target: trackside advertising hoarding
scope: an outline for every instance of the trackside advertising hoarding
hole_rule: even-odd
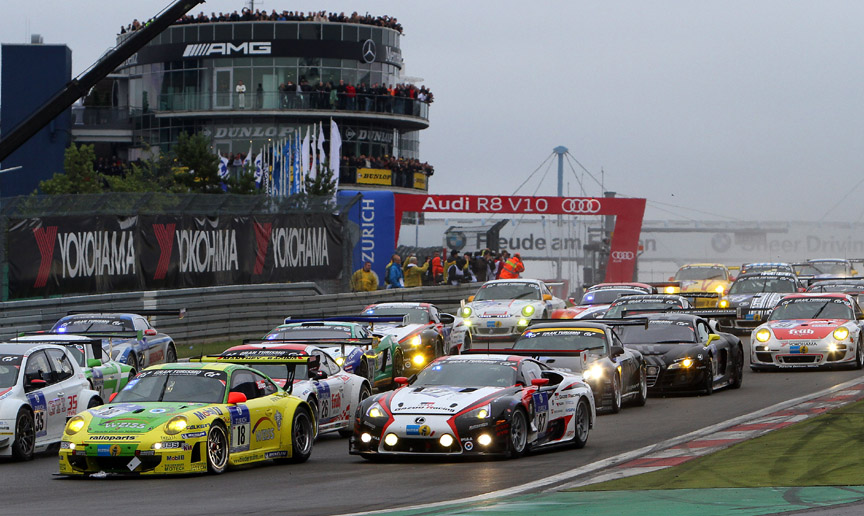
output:
[[[75,293],[99,293],[128,290],[141,290],[334,279],[341,271],[342,249],[342,225],[336,216],[327,214],[271,215],[205,217],[160,215],[118,216],[79,216],[47,217],[10,220],[8,236],[9,297],[16,298]]]

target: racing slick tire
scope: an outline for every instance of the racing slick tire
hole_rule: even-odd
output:
[[[705,379],[703,382],[702,391],[704,395],[709,396],[713,394],[714,375],[713,374],[713,366],[706,371],[705,375]]]
[[[634,398],[633,402],[633,406],[643,406],[646,404],[648,392],[647,379],[647,374],[644,365],[640,370],[639,389]]]
[[[464,335],[461,349],[463,352],[470,349],[472,344],[471,339],[470,333],[466,331]],[[453,346],[450,351],[450,355],[456,355],[460,354],[460,348],[456,346]]]
[[[860,336],[856,345],[856,352],[854,364],[852,369],[861,370],[864,366],[864,353],[862,353],[862,340]]]
[[[736,365],[734,371],[734,376],[729,385],[730,389],[739,389],[741,386],[743,381],[743,377],[744,359],[743,350],[740,346],[738,349],[738,357],[736,361]]]
[[[308,460],[311,454],[315,436],[313,432],[313,426],[309,412],[304,408],[298,407],[294,414],[291,437],[292,443],[292,456],[279,462],[296,464],[304,462]]]
[[[521,408],[516,408],[511,417],[509,439],[510,443],[509,458],[518,458],[524,455],[528,447],[527,441],[529,428],[528,421],[525,411]]]
[[[357,367],[356,371],[353,373],[364,378],[370,379],[369,374],[369,368],[368,361],[365,356],[364,356]]]
[[[173,343],[169,343],[166,351],[165,358],[165,363],[177,363],[177,355],[176,350]]]
[[[98,396],[94,396],[88,401],[87,408],[88,409],[94,408],[100,406],[104,404],[103,400],[99,397]]]
[[[314,421],[314,438],[316,441],[319,436],[320,414],[319,406],[317,400],[318,399],[311,395],[307,402],[309,405]]]
[[[130,352],[126,360],[127,365],[131,366],[137,370],[143,370],[143,365],[138,357],[134,352]]]
[[[219,421],[211,424],[207,437],[206,446],[207,467],[210,474],[221,474],[226,470],[229,460],[230,454],[228,436],[225,427]]]
[[[33,459],[36,436],[35,423],[33,413],[26,407],[22,407],[19,411],[16,417],[15,438],[12,444],[11,449],[12,455],[14,459],[22,461],[28,461]]]
[[[370,386],[364,383],[361,387],[358,400],[358,408],[360,403],[365,399],[372,395]],[[338,430],[339,435],[344,438],[350,438],[353,434],[353,429],[350,425],[350,419],[348,428]]]
[[[588,402],[585,398],[581,398],[577,405],[576,412],[574,418],[574,426],[575,432],[572,442],[574,447],[578,449],[584,448],[588,440],[590,429],[590,406]]]
[[[620,412],[622,405],[622,397],[621,378],[617,373],[613,375],[612,388],[612,397],[608,409],[611,413],[615,414]]]

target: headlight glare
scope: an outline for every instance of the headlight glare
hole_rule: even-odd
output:
[[[728,308],[729,306],[729,301],[726,299],[722,299],[719,303],[719,308],[724,309]]]
[[[409,341],[410,345],[416,347],[420,346],[422,343],[422,339],[420,335],[416,335],[412,337],[411,337]]]
[[[491,412],[491,403],[484,406],[473,410],[464,415],[469,418],[474,419],[486,419],[490,416]]]
[[[725,288],[723,285],[719,285],[715,288],[715,292],[716,292],[721,295],[723,295]]]
[[[767,342],[771,336],[771,331],[766,328],[761,328],[756,332],[755,337],[757,341],[762,342]]]
[[[188,419],[184,416],[175,416],[165,424],[165,433],[171,435],[175,435],[185,430],[188,424]]]
[[[374,418],[381,418],[386,417],[386,413],[378,402],[372,404],[366,413],[367,417]]]
[[[603,370],[601,366],[598,365],[594,365],[583,371],[583,379],[587,380],[591,380],[598,379],[603,377]]]
[[[688,368],[692,366],[694,362],[693,361],[693,360],[689,358],[686,358],[681,361],[681,366],[685,368]]]
[[[535,309],[534,306],[529,304],[529,305],[524,306],[522,310],[522,314],[526,317],[530,317],[531,316],[535,313]]]
[[[449,447],[454,443],[454,439],[451,435],[447,434],[445,434],[440,437],[439,442],[443,447]]]
[[[85,421],[83,417],[79,416],[75,416],[67,422],[65,434],[69,435],[73,435],[79,432],[85,425]]]
[[[340,367],[343,366],[343,365],[345,361],[345,357],[340,356],[335,359],[335,361]]]
[[[399,439],[397,435],[393,433],[388,433],[385,437],[384,441],[387,446],[394,446],[398,443]]]
[[[422,354],[418,354],[413,357],[412,361],[414,365],[419,366],[423,365],[424,361],[425,363],[425,358]]]
[[[841,327],[836,328],[833,333],[833,337],[838,340],[842,340],[846,339],[849,335],[849,329],[843,326],[839,326]]]
[[[467,306],[461,308],[460,312],[462,317],[465,318],[470,317],[472,313],[473,312],[471,307]]]

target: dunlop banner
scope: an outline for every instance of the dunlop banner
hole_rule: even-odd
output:
[[[34,218],[10,221],[8,238],[9,284],[9,299],[72,293],[98,293],[126,290],[138,290],[335,279],[342,270],[342,226],[337,216],[326,214],[283,214],[214,217],[172,216],[167,215],[127,217],[107,216]]]

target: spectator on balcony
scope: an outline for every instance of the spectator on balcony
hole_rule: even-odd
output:
[[[325,87],[325,91],[327,92],[329,99],[329,108],[334,110],[338,108],[338,104],[339,100],[338,95],[338,89],[333,86],[332,82],[328,81],[327,85]]]
[[[356,92],[363,106],[363,110],[368,111],[372,111],[373,101],[370,90],[367,86],[365,82],[361,82]]]
[[[364,292],[377,290],[379,285],[379,281],[376,273],[371,270],[371,262],[368,261],[364,263],[362,268],[357,270],[352,276],[351,281],[351,288],[352,292]]]
[[[345,110],[347,105],[346,92],[346,86],[343,79],[340,79],[338,85],[335,86],[338,98],[337,103],[337,109]]]
[[[264,92],[263,86],[259,82],[256,89],[256,108],[260,110],[263,108]]]
[[[356,95],[357,91],[354,85],[349,84],[345,86],[345,109],[353,111],[356,110]]]
[[[239,109],[245,109],[245,97],[246,87],[242,80],[238,80],[238,82],[235,88],[235,92],[237,93],[238,105]]]

